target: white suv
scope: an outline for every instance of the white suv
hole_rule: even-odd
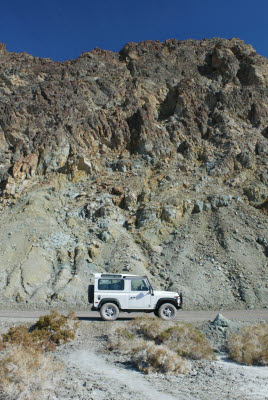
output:
[[[90,293],[90,286],[89,289],[89,301],[93,303],[92,310],[98,310],[103,320],[116,320],[120,311],[131,312],[153,312],[162,319],[169,320],[175,318],[176,310],[182,307],[182,295],[175,292],[163,291],[155,291],[146,276],[142,276],[123,274],[95,274],[94,293]]]

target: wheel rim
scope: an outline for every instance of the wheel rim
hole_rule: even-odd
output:
[[[108,307],[107,309],[106,307],[105,314],[106,316],[111,318],[115,313],[115,311],[113,307]]]
[[[165,307],[163,311],[163,315],[167,318],[172,318],[174,315],[174,311],[171,307],[167,306],[169,307]]]

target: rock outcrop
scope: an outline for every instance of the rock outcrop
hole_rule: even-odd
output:
[[[225,307],[262,307],[268,304],[267,242],[268,120],[268,61],[239,39],[216,39],[204,40],[129,43],[118,53],[96,49],[81,55],[78,59],[59,63],[25,54],[7,53],[4,44],[0,46],[0,259],[0,284],[2,305],[58,306],[86,307],[88,286],[95,271],[119,272],[123,270],[149,275],[154,283],[165,288],[177,288],[185,294],[186,307],[210,308]]]

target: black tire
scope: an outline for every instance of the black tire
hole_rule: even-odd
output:
[[[106,321],[113,321],[117,319],[119,315],[119,309],[117,305],[113,303],[106,303],[101,307],[100,312],[101,318]]]
[[[161,319],[168,320],[173,320],[176,316],[176,308],[173,304],[169,303],[165,303],[161,305],[158,310],[158,315]]]

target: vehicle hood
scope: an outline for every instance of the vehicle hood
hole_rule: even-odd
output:
[[[154,290],[154,295],[156,296],[167,297],[171,297],[178,296],[180,295],[176,292],[166,291],[160,291]]]

